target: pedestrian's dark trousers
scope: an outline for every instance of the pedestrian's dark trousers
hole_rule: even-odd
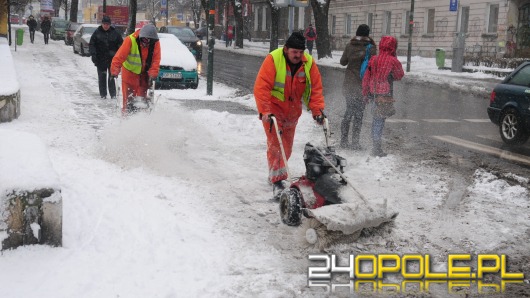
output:
[[[44,35],[44,40],[45,44],[48,44],[49,38],[49,32],[43,33]]]
[[[98,77],[99,91],[101,97],[106,97],[107,95],[107,85],[108,83],[108,87],[109,93],[111,97],[115,97],[116,95],[116,89],[115,80],[110,78],[110,65],[106,65],[108,66],[97,66]]]
[[[307,48],[310,55],[312,55],[313,44],[313,40],[307,40],[306,43]]]
[[[352,134],[352,142],[354,145],[359,143],[359,139],[361,130],[363,117],[365,108],[365,101],[361,98],[349,97],[351,98],[346,98],[346,109],[341,125],[341,141],[346,143],[348,137],[350,125],[353,117]]]
[[[31,43],[34,43],[35,30],[31,30],[29,31],[30,35],[30,39]]]

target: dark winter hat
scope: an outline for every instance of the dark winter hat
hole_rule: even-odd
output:
[[[287,48],[292,48],[301,50],[305,50],[305,39],[302,33],[298,32],[293,32],[286,42],[285,45]]]
[[[111,24],[111,20],[109,16],[103,16],[102,20],[102,24],[103,23]]]
[[[368,25],[364,24],[361,25],[360,24],[356,32],[356,36],[361,36],[368,37],[370,32],[370,29]]]

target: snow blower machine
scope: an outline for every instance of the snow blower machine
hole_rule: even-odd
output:
[[[305,175],[292,181],[287,164],[280,136],[277,129],[276,120],[273,116],[272,122],[276,129],[284,162],[287,168],[289,187],[281,191],[279,204],[281,221],[285,224],[291,226],[300,226],[304,217],[308,219],[305,223],[306,230],[305,235],[306,241],[322,249],[334,243],[355,241],[360,235],[363,229],[380,227],[383,223],[392,221],[398,214],[387,210],[386,199],[383,204],[373,204],[368,201],[343,174],[347,163],[346,159],[336,154],[334,147],[329,145],[330,132],[328,118],[324,118],[323,126],[326,144],[320,147],[309,143],[305,145],[303,158],[306,170]]]
[[[134,94],[130,94],[127,101],[126,108],[126,114],[130,115],[139,112],[144,112],[151,113],[153,110],[157,101],[160,96],[160,94],[155,98],[155,83],[154,79],[149,81],[149,86],[151,86],[147,92],[147,94],[145,97],[141,96],[134,96]],[[116,107],[121,111],[121,101],[119,96],[117,96]],[[118,95],[119,95],[120,88],[118,88]]]

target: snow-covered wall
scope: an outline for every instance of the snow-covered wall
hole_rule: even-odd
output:
[[[0,38],[0,63],[1,67],[0,76],[0,122],[7,122],[17,118],[20,114],[20,86],[17,77],[12,55],[9,47],[8,40],[4,38]]]
[[[20,86],[18,81],[14,63],[13,59],[8,42],[8,40],[4,38],[0,38],[0,59],[2,67],[2,71],[0,71],[0,82],[3,82],[0,85],[0,96],[5,95],[10,95],[16,93],[20,90]]]
[[[46,147],[42,140],[35,135],[28,133],[0,128],[0,169],[0,248],[3,249],[25,244],[45,243],[55,245],[62,245],[62,202],[59,179],[48,156]]]

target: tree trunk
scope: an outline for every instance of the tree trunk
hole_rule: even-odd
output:
[[[129,3],[129,22],[127,31],[127,35],[132,34],[135,30],[136,22],[137,4],[137,0],[130,0]]]
[[[77,22],[77,18],[78,4],[78,0],[73,0],[71,1],[70,14],[70,21],[73,22]]]
[[[209,13],[209,4],[207,0],[202,0],[200,1],[201,3],[202,9],[204,10],[206,21],[208,21]]]
[[[235,46],[238,48],[243,48],[243,41],[244,37],[243,32],[244,25],[243,23],[242,8],[242,4],[241,0],[232,0],[232,4],[234,8],[234,15],[236,23],[235,30]]]
[[[279,25],[280,12],[279,7],[276,6],[272,0],[270,0],[269,3],[271,14],[271,24],[270,47],[269,52],[271,52],[276,49],[278,48],[278,36],[279,30],[278,23]]]
[[[65,12],[64,10],[65,18],[64,16],[65,20],[68,20],[68,11],[69,13],[68,6],[68,0],[65,0],[64,4],[65,6]]]
[[[317,51],[318,55],[318,59],[328,57],[332,57],[330,42],[330,37],[328,29],[328,13],[330,0],[325,0],[325,3],[321,4],[320,0],[311,0],[311,4],[313,11],[315,22],[315,28],[317,33],[316,46]]]

